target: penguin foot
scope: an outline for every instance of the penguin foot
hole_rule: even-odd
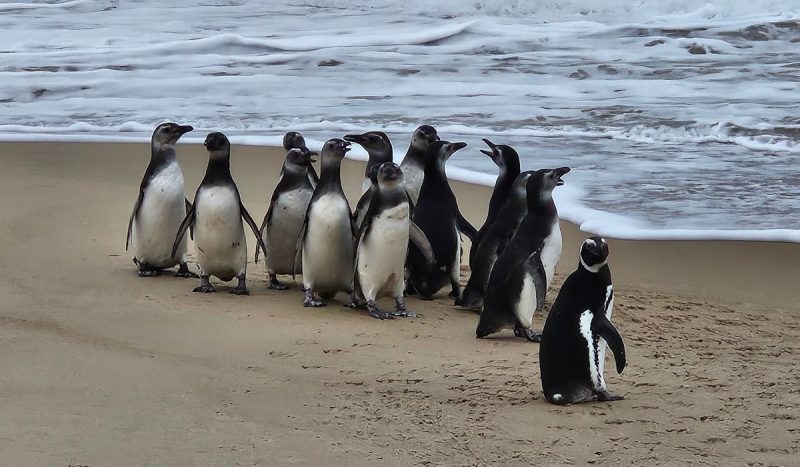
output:
[[[286,285],[275,280],[276,281],[269,281],[267,285],[268,289],[277,290],[287,290],[289,287]]]
[[[152,269],[139,269],[138,272],[138,276],[141,277],[156,277],[161,275],[161,271]]]
[[[598,401],[605,402],[623,400],[624,396],[619,395],[615,395],[606,391],[597,391],[596,393]]]
[[[190,278],[197,278],[198,276],[197,274],[192,272],[188,269],[188,265],[185,263],[181,263],[178,270],[175,274],[175,277]]]
[[[212,293],[216,292],[216,290],[214,286],[210,284],[204,284],[200,286],[193,289],[193,292],[206,293]]]
[[[311,288],[307,288],[305,291],[304,307],[322,307],[326,305],[322,300],[318,300],[314,298]]]
[[[349,308],[354,309],[359,308],[359,304],[357,300],[353,299],[343,304],[343,306]]]
[[[417,317],[417,314],[413,312],[407,310],[405,303],[401,296],[395,299],[396,308],[395,311],[390,314],[395,317],[408,317],[413,318]]]
[[[452,289],[448,296],[455,299],[457,301],[459,301],[460,297],[460,292],[456,289]]]
[[[515,326],[514,331],[515,336],[527,339],[530,342],[539,343],[541,340],[541,333],[536,332],[531,329],[517,328]]]
[[[240,295],[250,295],[250,292],[245,287],[241,287],[237,286],[237,287],[231,290],[230,292],[231,294]]]
[[[366,308],[369,315],[374,318],[383,320],[388,319],[394,319],[393,315],[389,313],[380,311],[374,301],[370,300],[371,301],[367,301]]]

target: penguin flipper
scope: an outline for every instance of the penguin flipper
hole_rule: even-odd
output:
[[[274,193],[267,211],[260,227],[258,230],[258,237],[263,239],[264,231],[272,217],[273,207],[275,204],[275,199],[276,197]],[[254,260],[257,264],[259,256],[259,248],[256,248]]]
[[[135,203],[129,220],[127,232],[126,243],[126,252],[128,249],[131,241],[132,229],[132,225],[136,216],[137,216],[143,200],[144,190],[140,188],[139,194]]]
[[[478,233],[474,226],[471,225],[463,216],[459,211],[458,215],[457,222],[458,229],[468,237],[470,241],[474,241]]]
[[[319,179],[320,180],[315,168],[314,169],[313,165],[309,164],[308,167],[308,175],[310,178],[312,186],[314,190],[319,183]],[[312,151],[309,151],[310,154],[316,154]]]
[[[186,211],[187,213],[191,211],[193,207],[192,203],[185,196],[185,203]],[[189,226],[190,232],[190,237],[193,241],[193,224]]]
[[[240,200],[239,205],[241,216],[250,227],[254,234],[257,242],[256,249],[261,248],[266,258],[266,248],[262,238],[260,232],[253,219]]]
[[[547,290],[547,284],[545,271],[541,259],[541,248],[529,256],[527,260],[531,273],[536,293],[536,310],[541,310],[544,306],[544,302]]]
[[[419,250],[423,255],[428,263],[432,266],[436,264],[436,258],[432,247],[425,233],[412,221],[408,222],[410,227],[409,236],[412,243],[414,243]]]
[[[306,235],[308,223],[308,210],[307,212],[304,221],[299,233],[295,246],[294,259],[293,264],[292,277],[294,281],[296,274],[297,266],[300,261],[300,255],[302,251],[303,243]],[[310,210],[310,204],[309,207]]]
[[[193,207],[187,214],[180,226],[176,235],[175,241],[173,245],[172,254],[173,259],[184,236],[186,231],[190,225],[193,225],[195,217],[195,212]]]
[[[614,354],[617,371],[620,375],[626,366],[626,359],[624,342],[618,331],[608,319],[605,314],[605,310],[601,309],[593,312],[593,319],[591,325],[591,330],[604,339]]]

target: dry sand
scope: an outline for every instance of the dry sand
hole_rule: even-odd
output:
[[[422,317],[382,322],[334,304],[322,309],[304,309],[300,291],[268,291],[261,264],[250,266],[251,297],[192,294],[196,280],[172,278],[139,279],[124,247],[126,224],[150,150],[143,144],[6,144],[0,144],[0,415],[0,464],[25,466],[342,465],[461,465],[660,464],[797,465],[800,453],[800,310],[797,279],[800,245],[778,243],[610,241],[618,305],[613,319],[626,340],[629,365],[622,375],[606,372],[610,390],[626,395],[625,401],[556,408],[544,402],[538,379],[538,346],[511,338],[511,333],[483,341],[473,338],[477,315],[454,309],[446,296],[432,302],[408,301]],[[265,212],[282,156],[273,148],[235,147],[231,166],[246,205],[259,222]],[[463,212],[478,226],[485,212],[489,189],[454,183]],[[206,155],[199,145],[178,146],[190,198],[205,169]],[[561,280],[575,267],[577,247],[585,234],[564,223],[565,249],[551,301]],[[352,205],[361,180],[361,164],[347,161],[343,176]],[[536,316],[535,327],[541,328],[544,316]]]

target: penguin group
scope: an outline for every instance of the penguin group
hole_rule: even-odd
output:
[[[256,237],[255,262],[263,252],[269,290],[290,289],[277,275],[302,275],[303,306],[322,307],[339,294],[348,294],[344,306],[362,309],[371,317],[385,319],[417,316],[406,307],[405,296],[414,295],[429,301],[447,286],[457,308],[479,312],[476,336],[481,339],[509,328],[519,338],[540,344],[540,376],[546,400],[554,405],[622,399],[607,391],[603,374],[606,347],[611,347],[619,374],[626,365],[624,341],[611,322],[613,295],[606,240],[590,236],[581,244],[578,268],[563,282],[540,333],[533,328],[534,315],[545,308],[545,299],[562,252],[562,237],[553,194],[571,168],[561,167],[522,171],[517,150],[483,139],[488,148],[480,150],[500,168],[484,224],[477,230],[462,215],[446,174],[446,162],[467,143],[441,140],[435,128],[425,124],[416,129],[401,164],[394,163],[392,144],[385,132],[373,131],[327,140],[319,153],[309,150],[301,133],[289,132],[284,137],[285,160],[260,228],[246,209],[230,171],[231,143],[222,132],[210,132],[203,143],[208,153],[207,170],[191,202],[185,197],[183,175],[176,158],[175,144],[194,127],[169,122],[158,126],[151,137],[151,156],[129,221],[126,248],[132,248],[139,277],[152,277],[177,264],[177,276],[200,278],[193,292],[215,293],[211,275],[224,282],[238,280],[231,293],[248,296],[246,224]],[[353,211],[341,185],[341,164],[353,142],[363,147],[369,155],[359,201]],[[461,290],[462,235],[472,242],[467,254],[471,272],[465,288]],[[190,272],[187,261],[187,236],[193,240],[197,273]],[[394,310],[382,311],[376,302],[384,296],[394,299]],[[319,158],[319,174],[312,164]]]

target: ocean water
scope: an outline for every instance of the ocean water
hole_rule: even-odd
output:
[[[236,144],[276,144],[287,129],[301,131],[317,143],[350,132],[383,129],[393,138],[397,159],[405,153],[413,129],[424,122],[435,125],[444,139],[470,143],[447,165],[451,177],[491,184],[497,170],[479,151],[482,137],[517,147],[525,169],[567,165],[573,169],[555,195],[561,215],[589,231],[622,238],[716,238],[800,241],[800,3],[796,0],[585,0],[513,1],[447,0],[443,1],[229,0],[75,0],[61,1],[0,2],[0,140],[147,140],[154,125],[168,119],[196,126],[188,141],[201,141],[206,131],[224,130]]]

